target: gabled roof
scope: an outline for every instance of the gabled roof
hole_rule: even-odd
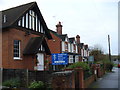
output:
[[[65,39],[67,36],[67,34],[64,34],[60,35],[56,32],[52,30],[49,31],[51,32],[55,35],[61,39],[63,40],[61,41],[65,41]]]
[[[26,4],[15,7],[5,10],[2,11],[2,15],[3,19],[5,14],[6,17],[6,20],[8,21],[4,22],[6,23],[2,22],[2,28],[8,27],[15,23],[15,21],[21,17],[27,10],[28,12],[28,9],[32,8],[36,3],[37,2],[32,2],[27,4]]]
[[[72,43],[76,40],[75,39],[74,37],[70,38],[69,37],[69,42]]]
[[[41,46],[42,44],[45,49],[46,54],[48,55],[52,54],[51,53],[48,46],[46,41],[44,37],[43,36],[41,37],[34,37],[30,39],[23,52],[24,55],[35,54],[37,54],[39,51],[40,46]]]
[[[46,35],[49,39],[53,39],[52,38],[49,31],[47,26],[42,15],[38,6],[36,2],[33,2],[26,4],[15,7],[5,10],[2,11],[2,20],[5,20],[4,19],[4,15],[6,19],[6,22],[5,23],[2,21],[2,28],[15,27],[16,24],[23,15],[27,13],[25,12],[27,12],[31,9],[33,9],[37,12],[38,16],[40,19],[44,29],[46,33]]]
[[[77,44],[80,48],[83,48],[84,47],[84,43],[81,43]]]
[[[62,34],[64,35],[60,35],[60,38],[63,40],[61,41],[65,41],[65,40],[67,36],[67,34]]]

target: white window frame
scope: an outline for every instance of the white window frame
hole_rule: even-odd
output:
[[[73,55],[69,55],[69,63],[73,63]]]
[[[74,46],[75,45],[71,44],[71,49],[73,53],[74,51]]]
[[[65,51],[65,42],[62,41],[61,45],[62,43],[62,51]]]
[[[76,53],[78,53],[78,46],[76,44]]]
[[[71,52],[70,47],[70,43],[68,43],[68,52]]]
[[[75,63],[79,61],[79,56],[77,54],[75,57]]]
[[[22,42],[20,40],[18,40],[19,41],[19,57],[14,57],[14,45],[13,45],[13,56],[16,61],[17,59],[22,59],[20,57],[21,54],[20,54],[20,43]],[[15,41],[15,40],[14,40]],[[14,44],[14,43],[13,44]]]

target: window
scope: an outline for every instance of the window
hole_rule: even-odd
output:
[[[29,29],[31,29],[32,28],[31,23],[32,21],[31,10],[29,12]]]
[[[69,55],[69,63],[73,63],[73,55]]]
[[[21,20],[18,21],[18,26],[21,26]]]
[[[43,27],[41,25],[41,33],[43,33]]]
[[[20,59],[20,40],[14,40],[14,59]]]
[[[77,56],[75,56],[75,63],[79,61],[79,57]]]
[[[41,28],[40,30],[41,27],[40,24],[40,20],[39,22],[39,32],[41,32]]]
[[[38,31],[38,23],[37,14],[36,17],[36,31]]]
[[[65,50],[68,50],[68,44],[69,43],[65,42]]]
[[[24,27],[24,15],[22,18],[22,27]]]
[[[45,34],[44,28],[41,23],[39,19],[39,16],[37,15],[38,14],[33,11],[33,10],[29,10],[29,12],[28,12],[19,20],[17,24],[19,24],[17,25],[23,27],[34,30],[35,31],[40,32]]]
[[[28,28],[28,12],[26,15],[26,28]]]
[[[3,20],[5,24],[6,20],[6,15],[4,15],[4,20]]]

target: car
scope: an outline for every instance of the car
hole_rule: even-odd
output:
[[[118,68],[120,68],[120,62],[118,65]]]

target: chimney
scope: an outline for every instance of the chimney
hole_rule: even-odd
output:
[[[60,21],[56,26],[57,33],[61,35],[62,35],[62,26]]]
[[[86,43],[86,48],[88,48],[88,45]]]
[[[76,37],[77,44],[80,44],[80,36],[78,34]]]

